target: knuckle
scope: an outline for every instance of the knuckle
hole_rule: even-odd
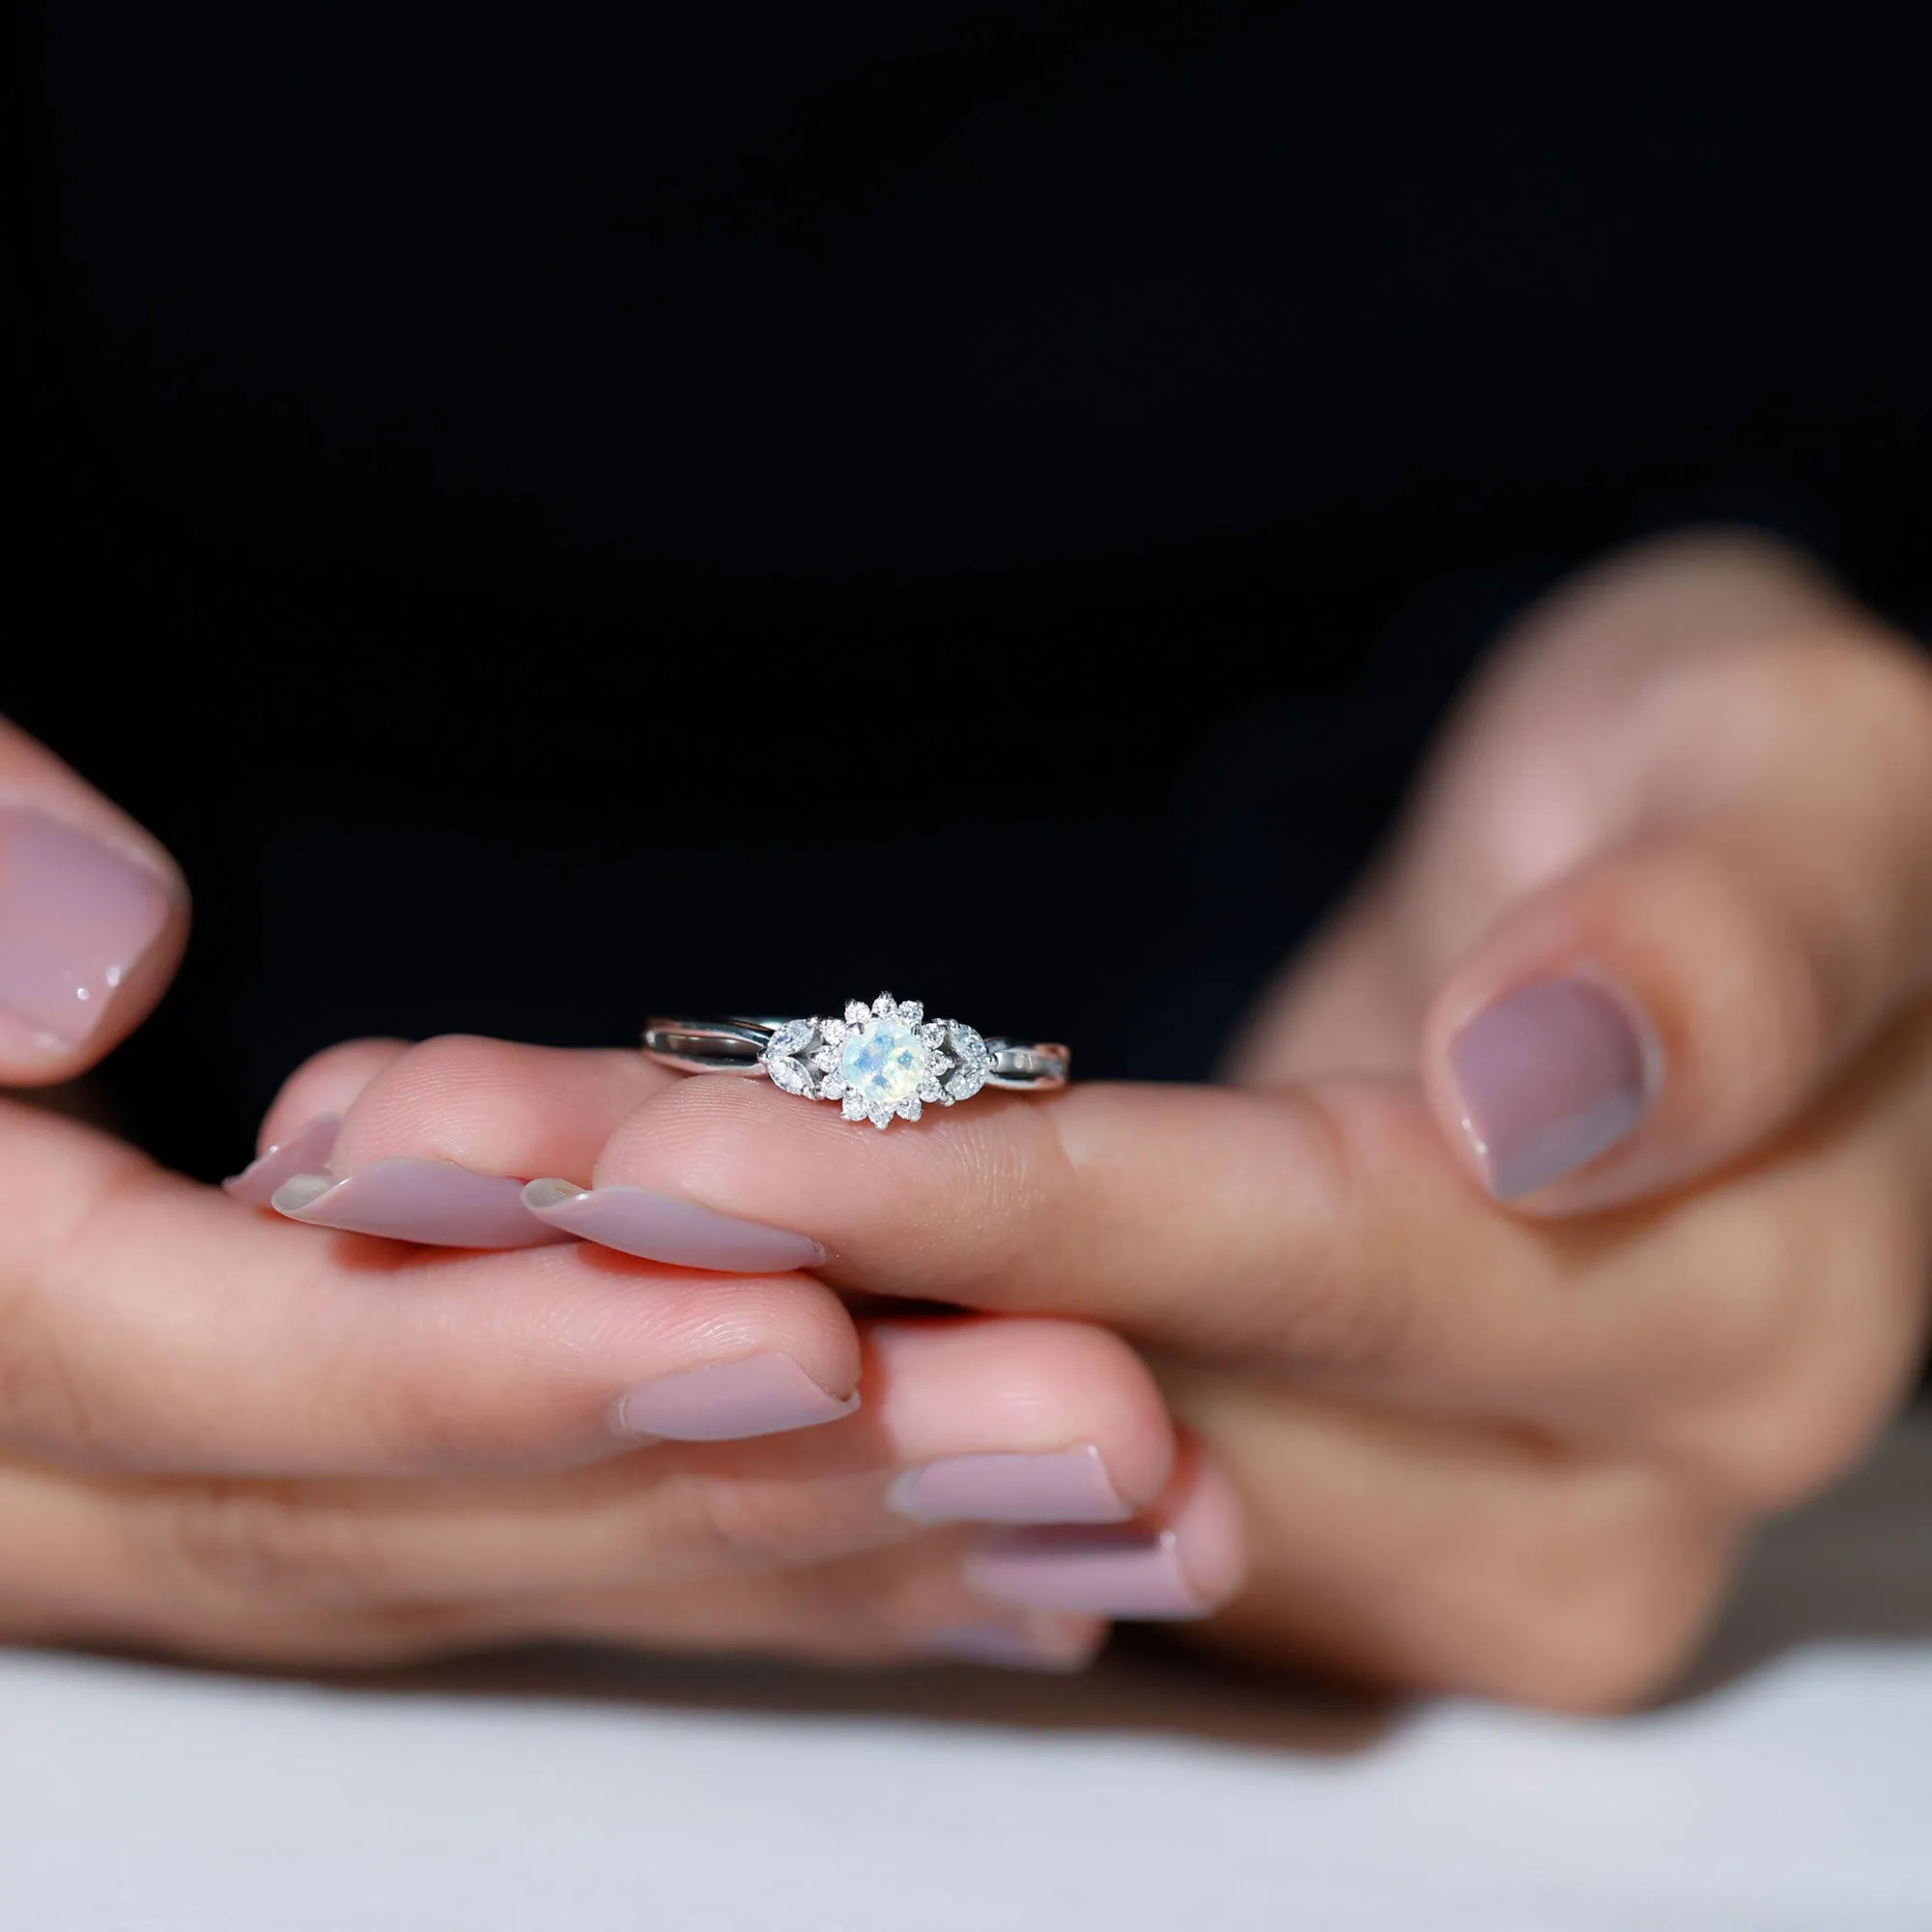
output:
[[[1696,1473],[1717,1494],[1756,1515],[1772,1514],[1798,1506],[1833,1485],[1863,1459],[1877,1432],[1878,1413],[1861,1405],[1801,1395],[1793,1401],[1781,1386],[1770,1399],[1761,1398],[1721,1419],[1693,1452]]]
[[[1755,917],[1757,947],[1739,955],[1773,1005],[1772,1019],[1809,1021],[1808,1042],[1836,1039],[1859,1027],[1889,1000],[1902,963],[1923,956],[1925,867],[1932,841],[1932,663],[1898,638],[1860,618],[1758,652],[1735,666],[1720,663],[1702,673],[1735,738],[1755,748],[1755,762],[1775,773],[1776,809],[1747,838],[1768,848],[1769,863],[1801,883],[1798,891],[1729,907],[1733,920],[1747,926]],[[1815,832],[1822,822],[1835,834],[1826,846]]]
[[[353,1604],[379,1597],[397,1580],[371,1524],[357,1512],[306,1498],[291,1484],[238,1480],[211,1480],[157,1489],[134,1514],[137,1559],[161,1566],[198,1599],[329,1605]]]
[[[1880,734],[1877,742],[1897,744],[1917,750],[1921,757],[1932,745],[1932,666],[1923,653],[1891,633],[1863,629],[1836,639],[1834,649],[1819,655],[1818,672],[1831,678],[1838,708],[1857,728],[1859,744],[1868,744],[1872,733]],[[1815,729],[1816,706],[1802,704],[1803,721]]]
[[[1621,1535],[1601,1536],[1554,1589],[1520,1601],[1492,1650],[1492,1667],[1482,1689],[1512,1701],[1588,1716],[1628,1711],[1657,1697],[1680,1672],[1704,1631],[1729,1569],[1736,1541],[1729,1533],[1710,1523],[1654,1514],[1646,1523],[1629,1525]]]
[[[1795,1507],[1831,1486],[1861,1463],[1905,1391],[1924,1321],[1926,1267],[1920,1209],[1873,1164],[1859,1170],[1819,1172],[1775,1215],[1754,1200],[1737,1205],[1735,1237],[1724,1244],[1723,1292],[1699,1297],[1709,1307],[1750,1311],[1728,1317],[1729,1352],[1708,1351],[1730,1366],[1723,1387],[1677,1423],[1679,1455],[1692,1478],[1725,1502],[1759,1515]],[[1739,1272],[1737,1257],[1753,1253],[1746,1236],[1755,1238],[1758,1267]]]
[[[1809,943],[1795,909],[1758,891],[1723,848],[1693,841],[1678,847],[1643,884],[1646,897],[1654,891],[1647,923],[1680,958],[1696,966],[1682,981],[1685,1009],[1676,1020],[1683,1039],[1665,1042],[1666,1053],[1681,1070],[1695,1071],[1700,1056],[1672,1051],[1688,1040],[1735,1041],[1737,1049],[1719,1054],[1723,1092],[1692,1098],[1742,1118],[1759,1119],[1775,1111],[1810,1079],[1829,1042],[1841,1032],[1854,994],[1832,951]]]

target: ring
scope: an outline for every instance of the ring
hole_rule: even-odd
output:
[[[918,1121],[925,1104],[952,1106],[987,1087],[1029,1092],[1052,1091],[1066,1085],[1071,1055],[1065,1045],[985,1037],[955,1019],[925,1020],[923,1004],[882,994],[869,1005],[851,1001],[840,1018],[651,1018],[642,1037],[646,1055],[680,1071],[767,1076],[789,1094],[838,1103],[845,1118],[886,1128],[895,1120]]]

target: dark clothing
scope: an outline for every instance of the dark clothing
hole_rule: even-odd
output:
[[[1611,543],[1686,520],[1742,517],[1799,535],[1908,622],[1932,608],[1924,526],[1932,380],[1922,67],[1849,8],[1782,28],[1753,10],[925,0],[920,6],[539,7],[42,0],[24,14],[21,382],[36,520],[23,536],[0,701],[169,840],[199,891],[198,935],[182,985],[114,1066],[156,1151],[208,1175],[237,1164],[272,1085],[302,1053],[350,1032],[487,1031],[558,1042],[628,1039],[647,1008],[810,1009],[888,987],[987,1024],[1073,1040],[1084,1071],[1197,1076],[1256,983],[1359,866],[1472,653],[1526,596]]]

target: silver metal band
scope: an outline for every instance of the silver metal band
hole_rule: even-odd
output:
[[[712,1019],[684,1016],[652,1016],[642,1032],[642,1049],[647,1056],[679,1071],[760,1076],[767,1073],[763,1054],[787,1020],[769,1016]],[[1029,1042],[1003,1037],[984,1037],[992,1062],[984,1080],[987,1087],[1042,1093],[1065,1086],[1069,1080],[1070,1051],[1065,1044]]]
[[[952,1019],[926,1020],[923,1006],[880,994],[872,1003],[849,1002],[841,1018],[742,1016],[717,1019],[661,1015],[648,1021],[641,1039],[645,1055],[683,1072],[769,1077],[781,1089],[799,1097],[838,1102],[845,1118],[886,1127],[895,1120],[918,1121],[925,1104],[950,1106],[972,1097],[984,1086],[1037,1094],[1065,1086],[1069,1076],[1070,1052],[1062,1044],[984,1036]]]

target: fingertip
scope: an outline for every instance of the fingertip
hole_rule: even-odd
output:
[[[969,1586],[990,1601],[1120,1619],[1181,1622],[1208,1617],[1236,1594],[1247,1573],[1245,1519],[1233,1482],[1191,1438],[1165,1504],[1146,1520],[1123,1525],[1045,1524],[990,1533],[966,1557],[965,1574]]]
[[[340,1042],[316,1052],[287,1076],[265,1116],[258,1136],[258,1158],[265,1157],[273,1147],[294,1144],[324,1120],[332,1120],[339,1134],[342,1119],[373,1079],[408,1051],[409,1041],[386,1037],[365,1037]],[[316,1170],[327,1165],[328,1152],[307,1165]],[[331,1151],[335,1135],[329,1135]]]
[[[272,1191],[269,1203],[277,1212],[290,1217],[298,1216],[339,1183],[327,1174],[298,1173],[291,1176]]]
[[[245,1169],[222,1181],[222,1189],[232,1198],[250,1208],[273,1207],[278,1191],[300,1177],[316,1178],[316,1171],[326,1168],[341,1123],[338,1116],[325,1115],[306,1123],[281,1142],[270,1144]]]
[[[105,825],[86,829],[30,805],[0,805],[0,1080],[26,1087],[65,1081],[91,1066],[145,1018],[171,980],[185,942],[189,902],[179,873],[152,840],[117,835]]]
[[[972,1317],[870,1322],[865,1330],[874,1414],[902,1470],[888,1499],[895,1511],[922,1522],[1121,1522],[1154,1505],[1168,1486],[1175,1459],[1174,1430],[1151,1373],[1128,1346],[1103,1327],[1060,1320]]]
[[[1245,1515],[1236,1484],[1216,1458],[1197,1443],[1189,1442],[1190,1483],[1185,1498],[1170,1520],[1177,1557],[1205,1614],[1213,1612],[1236,1595],[1247,1576],[1248,1544]]]
[[[563,1176],[586,1179],[612,1127],[641,1099],[674,1077],[635,1052],[607,1049],[558,1049],[475,1036],[448,1035],[419,1041],[375,1069],[347,1113],[333,1164],[343,1173],[390,1157],[434,1159],[502,1177]]]

